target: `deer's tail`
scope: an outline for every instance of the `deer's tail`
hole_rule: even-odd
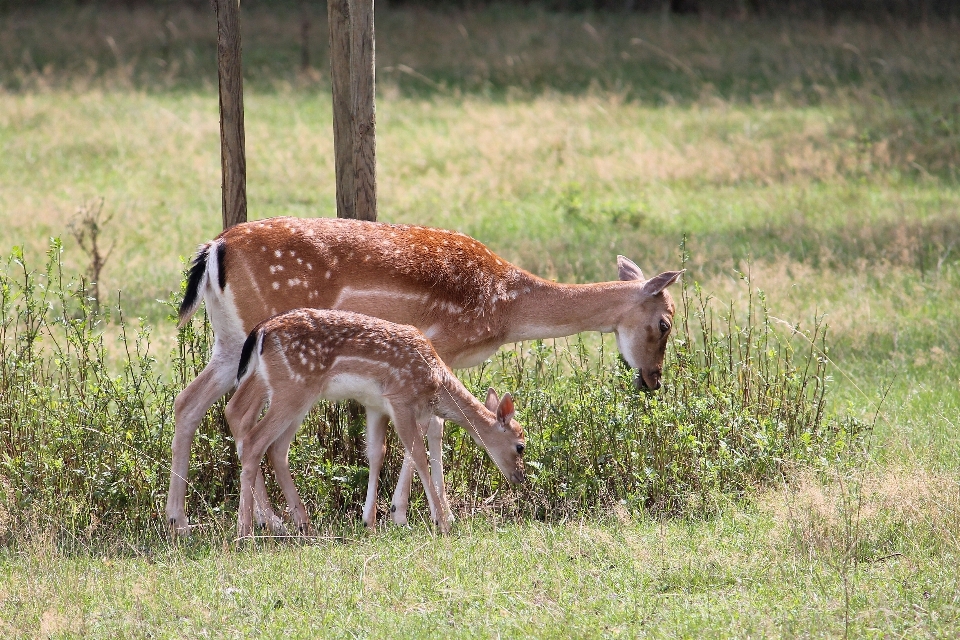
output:
[[[238,385],[249,375],[256,371],[259,361],[259,354],[262,352],[264,331],[259,325],[247,337],[242,348],[238,369],[236,384]]]
[[[225,244],[222,240],[218,239],[199,246],[188,275],[187,284],[184,298],[178,310],[178,327],[183,327],[195,313],[204,296],[204,292],[213,272],[217,272],[217,281],[222,292],[226,285],[225,259]]]

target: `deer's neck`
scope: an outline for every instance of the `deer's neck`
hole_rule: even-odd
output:
[[[447,372],[440,386],[435,407],[437,416],[456,423],[463,427],[479,445],[485,448],[483,440],[485,434],[492,428],[496,421],[495,416],[464,387],[451,373]]]
[[[636,283],[620,281],[575,285],[555,283],[537,278],[530,283],[529,292],[517,297],[512,303],[509,325],[505,342],[562,337],[586,331],[612,332],[629,308],[636,306],[637,294]]]

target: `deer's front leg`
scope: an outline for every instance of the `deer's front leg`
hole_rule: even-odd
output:
[[[362,516],[362,520],[365,526],[372,530],[376,528],[377,510],[378,482],[386,451],[386,431],[388,420],[388,415],[366,407],[366,417],[367,425],[366,429],[367,453],[369,468],[369,474],[367,494]]]
[[[401,525],[406,525],[408,521],[407,515],[413,475],[415,471],[414,461],[405,447],[402,466],[391,502],[391,518],[394,524]]]
[[[425,429],[420,426],[413,415],[407,414],[400,414],[395,417],[395,427],[399,437],[405,448],[407,456],[412,458],[414,465],[424,487],[433,521],[439,528],[441,533],[449,533],[451,525],[449,517],[450,510],[444,495],[439,493],[435,485],[430,478],[430,468],[423,440]]]
[[[442,419],[436,416],[432,416],[427,427],[427,440],[429,448],[429,458],[432,481],[437,490],[438,494],[446,499],[443,471],[442,456],[442,444],[444,423]],[[408,522],[407,515],[415,465],[408,452],[405,452],[403,463],[391,503],[392,521],[399,525],[404,525]],[[448,513],[448,518],[453,521],[452,513]]]
[[[445,487],[442,456],[444,424],[443,419],[437,416],[432,416],[427,426],[426,434],[431,473],[431,478],[436,489],[444,504],[449,504],[445,491]],[[445,516],[452,524],[454,518],[451,510],[447,509]]]

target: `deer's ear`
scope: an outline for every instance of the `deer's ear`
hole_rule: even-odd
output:
[[[676,282],[685,271],[684,269],[679,271],[670,271],[661,273],[647,281],[643,286],[640,293],[645,296],[654,296],[659,294],[665,289]]]
[[[515,409],[511,394],[507,392],[500,401],[496,411],[496,414],[498,421],[505,425],[509,424],[515,414]]]
[[[487,396],[484,404],[488,410],[495,413],[497,411],[500,401],[499,397],[496,391],[491,386],[487,392]]]
[[[641,269],[633,262],[627,258],[619,254],[617,258],[618,264],[619,278],[621,281],[638,280],[644,280],[644,276]]]

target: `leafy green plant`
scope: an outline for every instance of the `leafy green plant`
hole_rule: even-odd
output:
[[[856,420],[825,417],[825,395],[828,383],[825,332],[818,322],[798,343],[793,333],[777,331],[760,294],[750,294],[746,315],[740,317],[732,306],[718,311],[697,285],[684,288],[663,390],[657,395],[636,392],[629,373],[601,343],[582,337],[553,346],[539,340],[502,350],[482,367],[464,373],[464,380],[479,395],[489,385],[515,392],[529,439],[526,460],[530,482],[520,490],[509,489],[487,457],[458,429],[446,440],[447,479],[453,502],[466,512],[491,509],[521,518],[554,519],[589,514],[617,503],[662,514],[711,515],[727,500],[782,477],[795,467],[836,460],[862,428]],[[60,261],[62,246],[53,242],[44,272],[32,272],[16,249],[0,276],[0,498],[11,522],[31,521],[75,537],[99,531],[162,531],[162,508],[168,475],[174,397],[202,369],[211,348],[211,327],[202,314],[180,331],[167,376],[150,351],[150,330],[143,326],[134,333],[118,302],[110,310],[96,311],[81,279],[65,280]],[[320,403],[303,424],[290,463],[309,509],[319,518],[352,518],[360,507],[367,482],[362,417],[347,406]],[[203,420],[194,445],[188,509],[196,518],[223,524],[235,510],[239,469],[220,400]],[[400,449],[394,442],[386,467],[382,500],[387,501],[399,469]],[[8,523],[0,533],[15,541]]]
[[[598,358],[580,338],[567,350],[535,342],[525,351],[501,351],[494,364],[469,378],[476,392],[488,384],[516,390],[528,436],[527,458],[532,484],[520,494],[517,507],[541,517],[565,517],[617,502],[666,514],[709,515],[730,498],[740,496],[765,483],[781,480],[796,467],[836,462],[864,426],[848,417],[827,419],[824,412],[828,381],[825,330],[818,322],[803,337],[799,350],[790,335],[777,331],[760,294],[751,297],[746,315],[740,318],[731,306],[720,315],[697,285],[685,288],[664,389],[657,395],[636,392],[631,373],[601,350]],[[450,467],[451,485],[467,496],[472,492],[472,470]],[[455,443],[457,460],[470,455],[464,439]]]

